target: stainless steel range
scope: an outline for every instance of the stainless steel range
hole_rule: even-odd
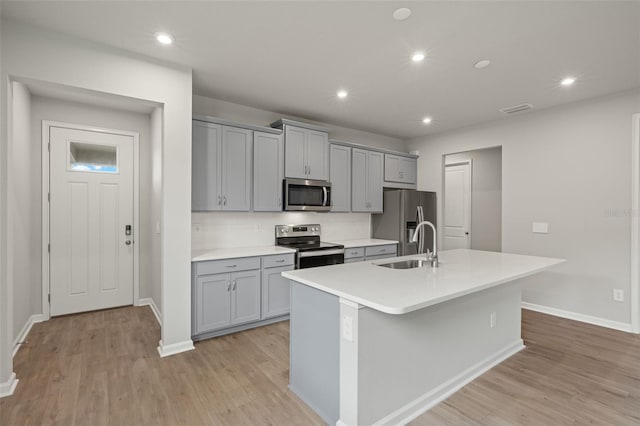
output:
[[[276,225],[275,232],[276,245],[284,247],[291,248],[296,250],[296,269],[300,269],[344,263],[344,246],[338,244],[328,243],[320,241],[321,226],[318,224],[309,224],[305,225]]]

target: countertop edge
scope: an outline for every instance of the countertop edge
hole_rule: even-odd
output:
[[[360,305],[368,307],[384,313],[395,315],[400,315],[405,314],[461,297],[478,292],[523,278],[543,271],[559,264],[566,262],[564,259],[547,258],[551,261],[549,264],[509,277],[485,284],[480,286],[450,294],[405,307],[396,307],[383,305],[340,291],[313,282],[309,280],[298,277],[291,276],[290,272],[283,272],[282,276],[290,280],[306,285]]]

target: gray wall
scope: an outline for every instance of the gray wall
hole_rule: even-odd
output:
[[[447,155],[445,159],[445,165],[465,160],[472,159],[471,245],[472,249],[501,252],[502,198],[502,147],[488,148]]]
[[[40,152],[42,120],[48,120],[137,132],[140,134],[140,233],[137,242],[140,246],[140,291],[138,295],[142,298],[151,297],[152,293],[151,284],[152,268],[159,268],[159,263],[151,262],[153,223],[150,219],[152,208],[152,193],[151,189],[152,173],[151,169],[152,161],[150,138],[150,118],[148,114],[128,111],[123,111],[75,102],[38,96],[32,96],[31,130],[34,155],[31,164],[31,186],[30,191],[33,195],[31,207],[37,219],[33,224],[34,245],[41,246],[41,157]],[[33,267],[40,275],[41,267],[41,253],[37,251],[37,256],[33,261]]]
[[[442,155],[501,145],[503,156],[503,205],[502,250],[507,252],[566,258],[565,264],[526,280],[523,292],[523,301],[628,325],[630,321],[630,219],[628,214],[631,204],[631,115],[640,111],[640,89],[525,114],[502,120],[408,141],[408,148],[420,152],[418,164],[419,189],[442,192]],[[549,222],[549,234],[532,234],[533,221]],[[624,304],[612,301],[613,288],[624,289],[626,298]]]

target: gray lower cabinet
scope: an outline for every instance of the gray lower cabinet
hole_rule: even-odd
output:
[[[351,210],[354,212],[367,212],[374,213],[383,211],[383,154],[379,152],[353,148],[352,151],[352,201]]]
[[[286,254],[215,260],[192,263],[192,335],[196,340],[250,328],[287,318],[289,311],[289,281],[280,276],[281,272],[294,269],[294,253]]]
[[[230,273],[216,274],[197,277],[196,282],[195,325],[194,335],[260,319],[260,274],[258,270]]]
[[[284,145],[282,135],[254,131],[254,152],[253,211],[282,211],[282,183],[284,176]]]
[[[351,147],[335,144],[330,144],[330,180],[332,184],[331,191],[332,205],[331,212],[351,212]]]
[[[262,318],[265,319],[287,314],[290,312],[290,285],[289,280],[281,276],[282,272],[295,269],[293,265],[264,269],[262,273]]]

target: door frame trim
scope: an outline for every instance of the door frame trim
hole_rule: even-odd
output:
[[[128,136],[133,138],[133,212],[134,216],[133,225],[135,230],[134,235],[133,286],[133,305],[138,306],[140,302],[139,294],[140,228],[139,205],[140,175],[139,150],[139,133],[127,131],[55,121],[43,120],[42,125],[41,145],[42,153],[42,196],[41,200],[42,208],[41,226],[42,248],[42,314],[45,321],[50,319],[50,305],[49,301],[50,285],[50,255],[48,251],[48,245],[50,241],[50,210],[48,196],[50,189],[50,165],[49,136],[51,127],[59,127],[77,130]]]
[[[469,248],[471,248],[473,236],[472,223],[473,201],[473,159],[470,158],[449,163],[446,162],[446,156],[451,154],[447,154],[443,156],[442,181],[442,203],[441,207],[442,211],[442,226],[441,230],[442,234],[442,243],[438,241],[438,247],[441,247],[441,250],[444,250],[444,245],[445,237],[444,233],[445,229],[445,223],[446,205],[445,201],[446,197],[446,168],[452,166],[465,165],[469,165],[469,174],[468,178],[469,192],[469,222],[468,226],[469,232]]]
[[[634,333],[640,334],[640,112],[632,115],[632,171],[631,176],[632,180],[631,185],[632,192],[631,197],[631,207],[630,211],[631,223],[631,276],[630,291],[631,313],[631,326]]]

